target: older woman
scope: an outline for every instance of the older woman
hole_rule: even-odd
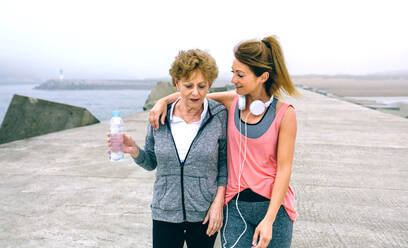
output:
[[[147,170],[157,170],[154,186],[153,200],[151,205],[153,222],[153,248],[165,247],[182,248],[185,240],[188,247],[213,247],[216,235],[221,228],[223,220],[223,209],[227,178],[226,135],[226,123],[227,113],[226,109],[222,104],[206,98],[207,92],[218,73],[215,61],[208,53],[196,49],[180,52],[173,63],[170,72],[173,83],[178,89],[180,96],[176,101],[167,106],[167,120],[156,130],[149,124],[144,149],[139,148],[131,137],[124,135],[124,152],[130,154],[136,163]],[[111,145],[108,137],[108,145]]]
[[[231,82],[236,86],[236,92],[223,92],[210,94],[209,97],[223,103],[229,111],[228,120],[228,184],[225,197],[226,209],[225,225],[223,229],[222,242],[223,247],[285,248],[290,247],[292,238],[293,224],[298,214],[294,207],[294,193],[289,184],[291,175],[297,129],[296,115],[293,106],[284,102],[279,99],[283,92],[291,96],[299,95],[290,77],[286,67],[281,47],[276,37],[268,36],[261,40],[248,40],[240,43],[235,47]],[[154,128],[158,125],[160,115],[164,118],[166,113],[163,109],[163,103],[173,101],[177,93],[157,102],[151,113],[150,121]]]

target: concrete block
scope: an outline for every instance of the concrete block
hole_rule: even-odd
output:
[[[163,82],[158,82],[154,88],[152,90],[144,104],[143,109],[144,111],[149,110],[153,107],[157,100],[161,98],[171,94],[177,91],[177,90],[171,83],[165,82],[161,81]],[[208,92],[209,93],[225,91],[235,88],[233,87],[228,88],[227,86],[222,86],[224,87],[211,87]]]
[[[1,126],[0,131],[0,144],[6,143],[16,140],[32,137],[62,130],[99,123],[98,119],[90,113],[87,109],[70,105],[53,102],[35,98],[17,95],[15,94],[13,97]]]
[[[143,109],[144,111],[149,110],[154,106],[155,102],[161,98],[173,93],[177,91],[175,87],[170,83],[166,82],[158,82],[149,95],[143,107]]]

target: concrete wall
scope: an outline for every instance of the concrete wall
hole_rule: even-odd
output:
[[[0,129],[0,144],[16,140],[37,136],[52,132],[59,131],[71,128],[89,125],[99,123],[99,120],[92,115],[87,109],[65,104],[58,103],[25,96],[14,95],[8,109]]]

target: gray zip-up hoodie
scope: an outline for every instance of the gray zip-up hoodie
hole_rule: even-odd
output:
[[[150,124],[148,126],[144,150],[141,149],[138,157],[134,159],[136,163],[147,170],[152,170],[157,169],[152,202],[151,206],[153,219],[175,223],[180,223],[185,221],[192,222],[202,222],[215,196],[218,186],[225,186],[227,183],[227,143],[226,135],[227,119],[227,112],[225,107],[221,104],[215,101],[208,99],[208,110],[202,122],[198,132],[191,145],[183,163],[180,161],[171,131],[169,116],[170,116],[171,104],[167,107],[167,114],[165,124],[154,130]]]

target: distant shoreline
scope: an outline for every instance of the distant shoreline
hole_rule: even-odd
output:
[[[390,78],[392,77],[375,79],[349,78],[339,78],[333,77],[329,78],[321,77],[294,77],[293,80],[295,84],[304,87],[310,87],[322,90],[336,95],[350,97],[387,96],[408,96],[408,77],[404,78]]]
[[[34,89],[43,90],[124,90],[128,89],[139,90],[150,90],[154,88],[159,82],[171,82],[171,78],[167,79],[155,79],[133,80],[97,80],[75,79],[62,79],[64,80],[52,79],[48,80],[34,87]],[[230,82],[223,79],[219,79],[214,82],[213,87],[226,87]]]
[[[157,81],[153,80],[95,80],[73,79],[67,79],[61,80],[51,79],[44,82],[34,88],[34,89],[45,90],[103,90],[114,89],[121,90],[125,89],[146,90],[150,90],[156,85]]]
[[[399,116],[404,118],[408,118],[408,103],[404,101],[398,102],[394,104],[384,104],[375,100],[375,98],[388,97],[408,97],[408,77],[404,78],[390,78],[372,79],[342,78],[302,77],[295,77],[293,80],[296,86],[301,88],[331,97],[337,98],[341,100],[350,102],[383,112]]]
[[[291,78],[296,86],[308,90],[332,97],[335,97],[340,99],[384,112],[408,118],[408,104],[405,102],[398,103],[391,106],[388,104],[381,104],[374,100],[365,97],[393,97],[408,96],[408,75],[296,75]],[[49,80],[41,84],[26,82],[15,83],[5,82],[0,82],[0,85],[36,85],[35,89],[48,90],[52,91],[57,90],[125,90],[129,89],[134,90],[152,90],[157,83],[161,81],[170,81],[163,78],[152,79],[136,80],[93,80],[71,79],[64,80],[62,85],[60,80]],[[227,86],[232,89],[233,86],[226,77],[217,79],[212,88]]]

